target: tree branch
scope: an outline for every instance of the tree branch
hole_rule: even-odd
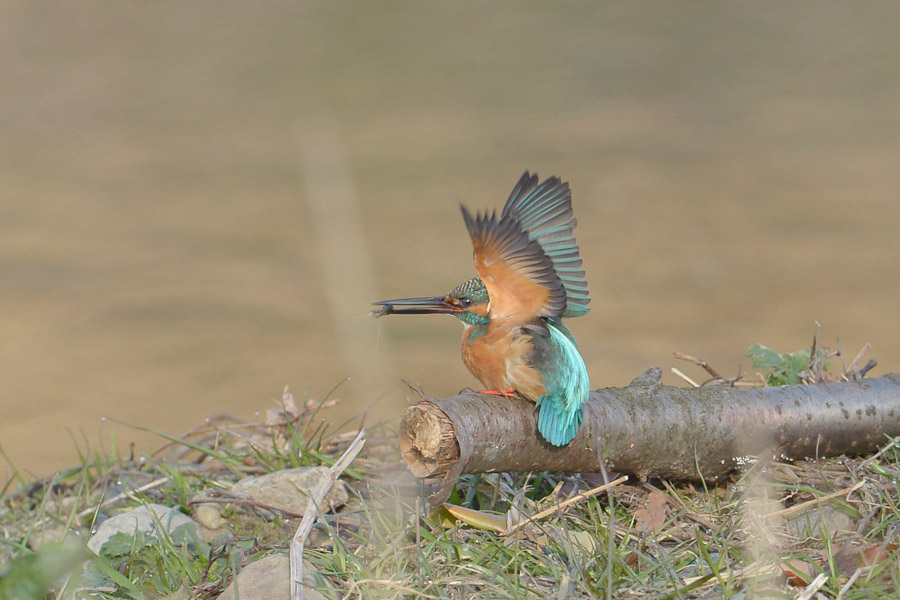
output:
[[[517,398],[501,398],[464,390],[458,396],[439,399],[424,398],[405,412],[400,425],[400,448],[411,472],[418,477],[440,477],[442,486],[428,499],[433,505],[447,499],[458,476],[467,473],[524,471],[600,472],[602,462],[606,470],[639,476],[689,480],[719,480],[752,456],[771,451],[778,458],[794,459],[874,452],[887,436],[900,436],[900,375],[894,374],[859,381],[764,388],[739,388],[727,386],[680,388],[659,384],[661,370],[655,367],[625,387],[594,390],[584,408],[584,420],[574,441],[561,449],[545,442],[537,432],[533,403]]]

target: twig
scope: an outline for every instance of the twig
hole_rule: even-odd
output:
[[[247,505],[275,512],[278,512],[289,518],[302,518],[305,513],[298,513],[287,508],[259,501],[255,499],[250,495],[238,493],[231,490],[213,490],[206,494],[196,496],[187,502],[189,506],[197,504],[224,504]]]
[[[680,377],[692,386],[697,388],[701,386],[695,382],[685,374],[676,368],[672,366],[671,370],[673,374]]]
[[[731,387],[735,387],[742,384],[743,376],[742,366],[740,363],[738,366],[738,373],[736,377],[731,381]]]
[[[557,505],[552,506],[522,521],[513,525],[503,533],[508,535],[516,531],[530,522],[536,521],[565,508],[573,504],[598,494],[613,487],[617,486],[627,481],[629,477],[624,475],[615,480],[581,493]]]
[[[861,349],[857,355],[851,363],[847,370],[848,373],[852,373],[856,371],[859,363],[863,357],[870,348],[870,344],[867,342]]]
[[[824,585],[827,581],[828,577],[825,573],[820,573],[804,590],[803,592],[797,595],[795,600],[811,600]]]
[[[837,354],[841,360],[842,368],[842,373],[846,381],[850,379],[848,372],[844,354],[842,348],[840,337],[837,337]]]
[[[703,368],[709,375],[715,379],[724,379],[719,373],[704,360],[696,358],[692,356],[678,352],[674,352],[674,358],[681,360],[685,360]]]
[[[401,379],[401,382],[405,384],[411,391],[418,395],[420,399],[427,399],[427,397],[424,393],[421,387],[421,383],[418,387],[413,386],[410,382],[405,379]]]
[[[883,454],[889,450],[896,448],[900,448],[900,440],[897,438],[889,437],[890,443],[881,448],[873,455],[869,457],[862,461],[861,466],[866,466],[870,465],[879,459]]]
[[[770,513],[765,518],[767,519],[776,516],[786,517],[798,513],[827,501],[841,496],[848,495],[854,491],[865,485],[865,480],[861,480],[849,488],[830,493],[796,505]]]
[[[327,473],[323,476],[312,491],[304,515],[290,544],[291,600],[303,600],[303,555],[305,543],[318,516],[318,507],[343,471],[348,468],[365,444],[365,431],[363,428],[341,456],[329,469]]]
[[[862,378],[873,368],[878,364],[876,359],[870,359],[863,368],[859,370],[859,377]]]
[[[842,586],[834,600],[842,600],[842,599],[850,589],[861,574],[864,570],[861,568],[857,568],[846,583]]]
[[[805,379],[809,383],[818,382],[822,380],[818,375],[818,369],[816,368],[818,363],[817,358],[817,353],[818,337],[821,327],[817,320],[815,321],[816,329],[813,336],[810,352],[810,359],[806,371],[809,376]]]
[[[94,506],[85,509],[76,514],[76,519],[79,523],[84,518],[97,513],[103,509],[127,499],[136,500],[136,494],[141,493],[160,486],[169,482],[169,477],[163,477],[133,489],[125,491],[121,493],[106,499]]]
[[[746,578],[757,578],[766,575],[771,575],[779,572],[775,565],[757,561],[734,571],[730,575],[731,580],[736,582]],[[690,590],[696,593],[698,590],[716,585],[720,582],[714,575],[710,574],[700,576],[684,577],[683,582],[687,587],[702,581],[706,582]]]

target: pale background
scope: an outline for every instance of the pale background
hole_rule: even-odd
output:
[[[396,419],[411,399],[401,377],[440,397],[476,383],[459,360],[459,326],[449,317],[366,318],[371,300],[442,293],[473,275],[470,245],[457,207],[499,208],[523,169],[571,181],[580,242],[593,298],[592,313],[572,322],[595,387],[625,384],[649,366],[682,367],[700,379],[703,374],[672,359],[675,350],[701,355],[729,376],[751,366],[744,350],[757,341],[787,352],[808,345],[817,319],[826,345],[838,336],[851,356],[867,341],[882,364],[872,375],[898,370],[900,263],[900,5],[893,3],[806,2],[601,4],[490,3],[198,2],[37,3],[29,0],[2,3],[0,21],[0,446],[27,476],[42,476],[77,460],[77,453],[136,440],[143,453],[162,441],[101,420],[103,415],[177,435],[220,411],[253,420],[290,384],[297,395],[318,398],[351,374],[336,393],[343,403],[327,417],[337,422],[370,409],[369,421]]]

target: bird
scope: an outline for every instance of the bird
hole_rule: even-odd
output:
[[[518,395],[535,403],[538,432],[552,446],[566,446],[574,438],[583,419],[583,407],[590,391],[589,375],[574,336],[562,319],[585,315],[589,310],[590,297],[574,232],[577,222],[574,218],[569,184],[554,176],[540,181],[538,175],[526,171],[517,182],[499,215],[494,211],[473,214],[461,204],[462,215],[472,241],[476,275],[441,296],[403,298],[374,302],[373,316],[392,314],[451,314],[463,323],[462,360],[469,370],[486,388],[482,393],[504,396]]]

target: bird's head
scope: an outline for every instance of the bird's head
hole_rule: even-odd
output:
[[[487,290],[482,280],[476,277],[461,284],[442,296],[406,298],[381,301],[372,304],[380,307],[372,312],[373,316],[380,317],[389,314],[450,314],[469,325],[486,325],[489,321],[490,303]]]

